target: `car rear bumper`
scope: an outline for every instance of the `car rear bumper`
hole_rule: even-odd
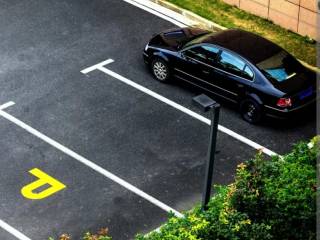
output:
[[[310,112],[308,111],[316,110],[315,105],[316,107],[317,98],[315,98],[302,105],[291,109],[278,109],[267,105],[263,106],[265,107],[265,115],[272,117],[283,119],[286,119],[291,118],[298,115],[298,114],[305,113]],[[317,111],[313,112],[316,113],[316,112]]]

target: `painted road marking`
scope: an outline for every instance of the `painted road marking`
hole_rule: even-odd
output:
[[[81,71],[81,73],[86,74],[92,71],[102,67],[105,65],[109,64],[115,61],[111,59],[108,59],[104,61],[94,65],[85,69]]]
[[[39,179],[25,186],[21,189],[21,193],[25,198],[29,199],[38,200],[46,198],[52,195],[57,192],[62,190],[67,187],[64,184],[50,176],[36,167],[28,172],[33,175]],[[39,192],[33,192],[37,189],[47,184],[51,186]]]
[[[128,190],[138,195],[144,199],[157,206],[167,212],[173,212],[178,218],[183,216],[181,213],[155,198],[139,189],[136,187],[117,176],[98,165],[75,152],[52,139],[18,119],[0,109],[0,116],[1,116],[18,126],[35,136],[52,146],[83,164],[106,177],[122,186]]]
[[[32,240],[20,232],[16,229],[12,227],[8,224],[2,220],[0,218],[0,227],[8,232],[17,238],[17,239],[22,240]]]
[[[107,60],[87,68],[81,70],[81,73],[86,74],[94,70],[98,70],[103,72],[132,87],[148,95],[157,99],[162,102],[167,104],[174,108],[187,114],[192,117],[197,119],[211,126],[211,120],[210,120],[195,112],[194,112],[187,108],[159,94],[120,75],[104,67],[104,66],[115,61],[111,59]],[[277,155],[278,154],[263,146],[235,132],[219,124],[218,128],[220,131],[248,145],[270,156]]]
[[[0,110],[3,110],[9,107],[14,105],[15,103],[11,101],[9,102],[8,102],[2,105],[0,105]]]
[[[187,27],[187,23],[186,25],[185,22],[189,21],[189,25],[194,25],[194,22],[192,22],[183,16],[180,15],[173,11],[154,3],[150,1],[138,0],[123,0],[126,2],[137,7],[155,15],[178,26],[181,27]]]

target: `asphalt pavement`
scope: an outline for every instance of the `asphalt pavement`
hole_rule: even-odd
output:
[[[192,104],[191,98],[202,92],[177,82],[162,84],[154,80],[142,61],[142,51],[146,43],[153,34],[175,25],[123,1],[113,0],[80,0],[36,1],[0,0],[0,87],[0,105],[12,101],[16,104],[3,110],[15,119],[9,120],[0,115],[0,183],[0,219],[32,240],[42,240],[68,232],[77,240],[87,230],[93,231],[107,226],[113,239],[132,239],[137,232],[147,232],[160,226],[167,219],[167,212],[129,187],[99,172],[98,166],[111,173],[157,200],[180,212],[190,209],[195,203],[200,203],[209,133],[208,125],[136,89],[101,71],[93,71],[88,74],[80,73],[83,69],[110,58],[115,60],[106,67],[114,72],[202,115]],[[220,124],[280,154],[286,153],[295,142],[308,139],[316,134],[316,116],[303,116],[293,121],[277,121],[268,119],[260,125],[250,125],[241,119],[233,106],[222,102]],[[226,184],[232,181],[237,164],[252,157],[256,153],[255,149],[224,133],[219,132],[217,146],[219,151],[215,165],[214,184]],[[37,179],[29,171],[37,168],[67,187],[42,199],[27,199],[20,190]],[[0,240],[18,239],[0,224]],[[41,133],[55,142],[43,141]],[[80,157],[85,157],[89,165],[84,164]],[[35,193],[41,193],[46,188],[40,188]],[[24,127],[23,123],[36,131]],[[67,150],[73,151],[68,156]]]

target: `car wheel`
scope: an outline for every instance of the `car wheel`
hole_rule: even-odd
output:
[[[242,118],[248,122],[253,124],[257,123],[261,120],[262,116],[262,109],[261,107],[255,100],[251,99],[246,99],[242,101],[240,105],[240,111]]]
[[[157,58],[153,60],[151,66],[152,72],[156,79],[161,82],[167,82],[169,78],[170,74],[168,65],[162,60]]]

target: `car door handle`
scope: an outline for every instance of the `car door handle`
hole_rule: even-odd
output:
[[[237,85],[239,88],[243,88],[245,86],[242,84],[237,84]]]
[[[202,70],[203,73],[208,75],[209,73],[210,75],[210,72],[205,70]]]

